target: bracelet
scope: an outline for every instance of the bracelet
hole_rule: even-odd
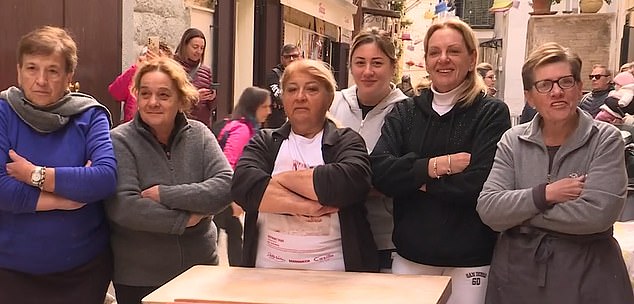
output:
[[[433,172],[435,176],[436,179],[440,179],[440,177],[437,172],[437,158],[433,158]]]
[[[447,175],[451,175],[452,174],[451,165],[451,155],[447,155],[448,161]]]

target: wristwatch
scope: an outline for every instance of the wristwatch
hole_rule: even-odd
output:
[[[40,166],[36,166],[34,170],[31,173],[31,183],[32,185],[41,189],[43,186],[45,179],[46,171],[46,167]]]

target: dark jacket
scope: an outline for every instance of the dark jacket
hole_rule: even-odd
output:
[[[280,81],[285,67],[279,64],[267,73],[266,80],[267,88],[271,93],[272,109],[271,113],[267,119],[265,123],[265,128],[278,128],[282,126],[286,121],[286,116],[282,102],[281,97],[281,86]]]
[[[372,153],[373,180],[375,187],[385,194],[394,198],[394,229],[393,240],[399,255],[409,260],[422,264],[447,267],[476,267],[490,264],[496,235],[490,228],[483,224],[475,210],[478,196],[492,165],[497,143],[501,136],[511,126],[508,107],[502,102],[482,93],[470,106],[455,105],[446,115],[440,116],[432,109],[433,94],[430,89],[424,89],[421,95],[396,104],[391,113],[387,115],[382,131],[382,135]],[[470,164],[463,172],[435,179],[427,175],[429,158],[466,151],[471,154]],[[426,192],[418,190],[426,184]]]
[[[366,211],[364,203],[371,184],[370,178],[371,174],[369,161],[363,139],[355,132],[348,128],[339,129],[329,120],[324,127],[322,151],[325,164],[314,168],[313,179],[315,191],[321,204],[339,208],[339,214],[344,260],[346,271],[378,271],[378,258],[376,254],[376,248],[366,215]],[[276,158],[282,143],[290,135],[291,125],[287,123],[277,130],[267,129],[260,130],[245,148],[235,170],[231,191],[233,199],[246,211],[243,262],[245,266],[254,267],[257,253],[258,232],[257,221],[260,202],[271,178]]]
[[[583,96],[579,104],[579,108],[589,113],[593,118],[599,113],[601,105],[603,105],[610,91],[612,91],[615,87],[611,86],[605,90],[593,91],[588,93]]]

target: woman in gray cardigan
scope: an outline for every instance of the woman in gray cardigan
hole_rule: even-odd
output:
[[[612,227],[625,203],[627,179],[624,162],[624,145],[618,130],[611,125],[593,120],[591,116],[576,107],[582,94],[581,61],[577,55],[555,43],[547,43],[533,51],[523,66],[522,73],[525,95],[530,105],[537,109],[538,114],[531,122],[517,126],[506,132],[499,143],[493,167],[479,197],[477,209],[484,223],[501,233],[497,242],[489,275],[486,303],[634,303],[634,298],[618,243],[612,236]]]
[[[138,112],[133,121],[119,126],[111,132],[118,165],[118,178],[117,195],[105,205],[111,224],[111,237],[114,256],[114,283],[118,304],[139,303],[143,297],[183,271],[196,264],[217,264],[216,244],[217,234],[211,216],[218,213],[230,203],[231,168],[210,130],[200,122],[187,119],[184,114],[196,100],[198,95],[195,88],[188,82],[186,74],[176,61],[161,58],[141,66],[134,80],[134,90],[137,95]]]

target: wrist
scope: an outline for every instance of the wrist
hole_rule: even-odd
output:
[[[46,177],[46,167],[40,166],[34,166],[34,168],[31,172],[30,184],[33,186],[37,187],[42,190]]]

